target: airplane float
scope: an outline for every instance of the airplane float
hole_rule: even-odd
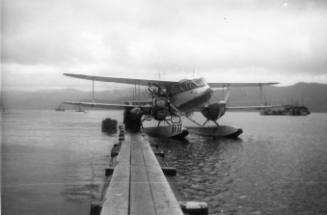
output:
[[[191,79],[186,79],[178,81],[168,81],[109,77],[95,76],[79,74],[64,73],[64,75],[76,78],[89,80],[93,81],[93,102],[84,102],[66,101],[65,104],[93,107],[107,109],[118,109],[125,110],[124,115],[124,121],[126,128],[136,126],[136,128],[142,127],[144,132],[151,136],[176,137],[185,137],[190,132],[205,136],[220,137],[237,137],[243,132],[241,128],[236,128],[231,126],[219,125],[217,121],[224,115],[226,111],[233,110],[258,110],[271,107],[262,105],[256,106],[241,106],[233,107],[227,105],[230,95],[230,87],[260,87],[277,84],[277,82],[261,83],[207,83],[203,78]],[[147,86],[151,99],[148,101],[135,101],[122,104],[98,103],[94,102],[94,81],[109,82],[143,86]],[[210,103],[213,92],[213,90],[218,88],[227,89],[227,92],[223,100]],[[202,125],[191,117],[193,112],[201,112],[206,120]],[[182,125],[181,117],[186,117],[197,126],[184,128]],[[157,126],[151,127],[143,127],[142,124],[145,120],[151,120],[153,119],[158,122]],[[214,126],[206,126],[209,121],[214,122]],[[164,123],[168,126],[159,126]],[[130,121],[128,124],[126,121]]]

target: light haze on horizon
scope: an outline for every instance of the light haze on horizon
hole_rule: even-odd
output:
[[[167,1],[139,0],[135,1],[119,0],[99,0],[95,1],[81,0],[60,1],[46,0],[3,0],[2,5],[2,61],[3,81],[5,89],[33,90],[40,89],[69,88],[83,89],[91,87],[89,81],[73,79],[62,75],[63,72],[105,76],[150,79],[158,79],[160,73],[160,79],[177,81],[181,79],[201,76],[210,82],[267,82],[276,81],[285,86],[299,82],[312,82],[327,83],[327,1],[301,0],[274,1],[260,0],[237,1],[233,0],[216,1],[212,0],[199,1],[193,0]],[[121,85],[106,83],[96,83],[99,88],[115,88]]]

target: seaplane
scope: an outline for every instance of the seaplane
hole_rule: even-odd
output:
[[[263,105],[247,106],[228,106],[228,102],[230,98],[231,88],[236,87],[260,87],[278,84],[278,82],[258,83],[207,83],[204,78],[185,79],[178,81],[151,80],[141,79],[97,76],[80,74],[64,73],[63,75],[75,78],[90,80],[93,82],[92,86],[93,97],[91,102],[75,101],[64,101],[65,104],[99,108],[105,109],[124,110],[124,122],[126,129],[136,130],[141,129],[150,136],[179,138],[183,138],[192,132],[198,135],[216,137],[237,137],[244,132],[241,128],[219,124],[218,120],[224,115],[226,111],[235,110],[260,110],[272,107]],[[138,86],[146,86],[149,92],[149,101],[130,101],[123,104],[99,103],[94,101],[94,81],[104,82],[108,82]],[[211,99],[215,89],[222,89],[227,91],[222,100],[212,102]],[[194,112],[200,112],[205,119],[205,123],[199,123],[191,117]],[[157,126],[147,127],[142,126],[145,120],[153,120],[157,121]],[[185,127],[182,124],[183,117],[188,119],[196,125]],[[212,122],[213,126],[207,126],[208,122]]]

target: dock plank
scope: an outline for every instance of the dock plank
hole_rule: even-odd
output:
[[[146,169],[143,151],[142,145],[142,141],[139,135],[132,134],[130,139],[131,143],[131,180],[130,203],[130,215],[152,215],[156,214],[153,202],[152,194],[150,188],[150,184],[146,173]]]
[[[147,173],[152,193],[153,197],[153,200],[157,215],[184,215],[177,200],[172,191],[166,178],[163,173],[159,164],[154,154],[148,141],[142,140],[142,145],[144,156]]]
[[[127,141],[122,144],[118,157],[118,164],[115,169],[107,191],[101,212],[102,215],[128,215],[129,211],[129,199],[130,167],[130,143],[131,142]]]
[[[165,176],[162,171],[159,163],[154,154],[148,141],[147,141],[139,134],[126,134],[126,138],[122,145],[117,159],[118,163],[115,169],[109,186],[107,190],[101,212],[102,215],[178,215],[183,215],[182,211],[177,200],[173,193]]]

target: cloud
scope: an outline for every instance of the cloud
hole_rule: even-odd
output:
[[[61,72],[86,73],[90,74],[146,78],[154,78],[159,70],[169,78],[191,74],[194,69],[208,78],[228,79],[233,82],[236,76],[242,81],[272,80],[276,77],[288,83],[310,80],[326,82],[327,64],[327,6],[325,1],[260,1],[256,0],[242,1],[214,1],[210,0],[200,1],[153,1],[145,0],[133,1],[121,0],[109,1],[99,0],[95,1],[77,0],[62,2],[47,0],[26,1],[22,0],[6,0],[3,4],[3,19],[2,40],[3,54],[2,58],[7,86],[14,87],[25,86],[30,89],[33,85],[42,86],[42,82],[54,87],[64,86]]]

